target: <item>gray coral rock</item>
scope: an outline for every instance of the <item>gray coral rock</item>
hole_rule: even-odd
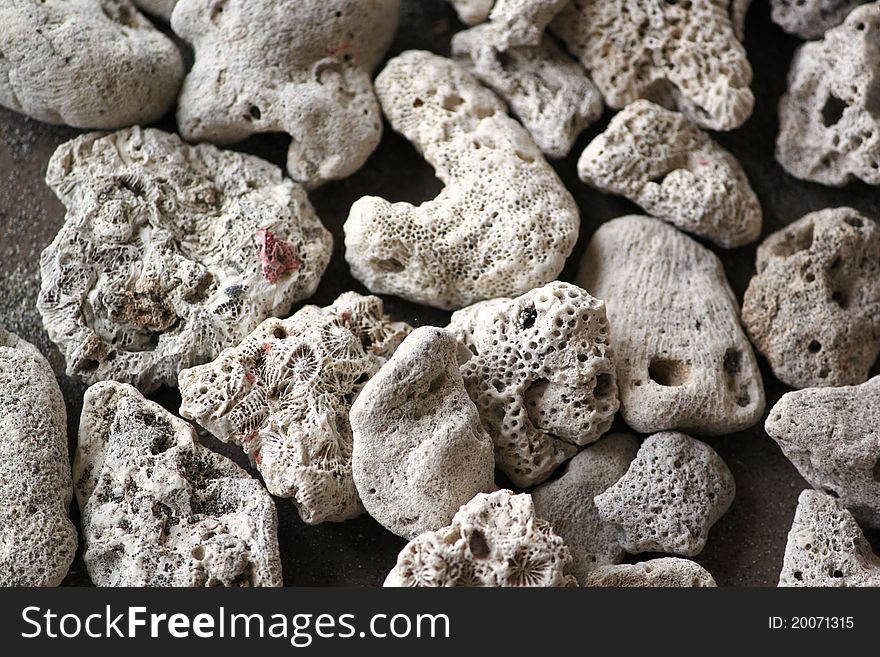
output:
[[[731,472],[717,453],[706,444],[681,433],[665,432],[653,435],[644,441],[626,473],[617,483],[594,499],[601,519],[619,527],[621,544],[628,553],[664,552],[694,557],[701,552],[707,540],[710,527],[729,509],[735,494],[735,483]]]
[[[151,14],[162,18],[167,21],[169,21],[175,6],[179,0],[133,0],[134,4],[144,11]]]
[[[777,378],[792,387],[835,386],[859,383],[865,380],[880,349],[880,230],[876,223],[850,208],[834,208],[811,213],[768,237],[757,251],[757,271],[745,293],[742,314],[743,322],[757,349],[766,356]]]
[[[385,587],[436,587],[457,586],[480,587],[556,587],[577,585],[574,578],[566,572],[572,558],[562,539],[556,535],[548,522],[536,516],[531,497],[527,494],[514,494],[506,489],[489,494],[480,493],[456,513],[450,525],[421,535],[410,541],[398,556],[397,563],[385,580]]]
[[[865,4],[868,0],[771,0],[771,18],[787,32],[797,35],[805,39],[813,39],[822,36],[827,30],[840,24],[853,9],[861,4]]]
[[[0,7],[0,105],[44,122],[94,129],[113,129],[134,124],[145,124],[160,119],[173,105],[184,74],[182,56],[172,41],[160,32],[127,0],[3,0]]]
[[[177,117],[181,133],[187,140],[206,140],[223,144],[235,143],[255,133],[282,132],[292,135],[286,165],[291,177],[309,187],[349,176],[361,167],[378,144],[382,133],[382,118],[370,76],[394,38],[399,16],[399,0],[297,0],[227,0],[223,3],[200,0],[179,0],[172,16],[172,27],[179,36],[193,45],[196,60],[181,89]]]
[[[872,552],[871,546],[854,519],[839,501],[827,494],[812,490],[805,490],[800,495],[796,512],[788,537],[782,569],[779,580],[779,587],[880,587],[880,558]]]
[[[446,309],[455,309],[483,299],[520,294],[556,278],[574,246],[580,222],[577,204],[524,128],[506,114],[504,104],[461,66],[451,60],[423,51],[408,51],[390,61],[375,82],[381,104],[393,128],[415,145],[445,185],[437,197],[418,206],[367,196],[354,203],[344,227],[346,255],[354,276],[375,293],[394,294],[415,302]]]
[[[595,232],[582,261],[577,282],[594,295],[605,300],[612,331],[622,416],[629,426],[642,434],[671,429],[692,430],[706,435],[726,434],[741,430],[759,422],[765,406],[763,384],[752,349],[739,324],[739,309],[718,256],[667,224],[647,217],[627,216],[605,223]]]
[[[461,21],[467,25],[474,25],[486,21],[489,17],[495,0],[446,0],[453,6]]]
[[[880,1],[856,8],[840,26],[830,29],[823,40],[804,44],[795,54],[788,77],[788,90],[779,103],[779,130],[776,143],[776,158],[786,171],[795,177],[833,186],[842,186],[857,178],[869,184],[880,185],[880,113],[877,88],[880,83],[880,50],[876,47],[880,40]]]
[[[813,388],[785,394],[772,409],[764,427],[812,487],[831,493],[861,522],[873,528],[880,528],[880,437],[877,429],[880,425],[880,377],[875,377],[861,385],[829,388]]]
[[[442,329],[422,326],[406,338],[389,361],[366,384],[351,408],[350,418],[353,435],[352,474],[361,499],[368,513],[390,531],[409,539],[422,533],[448,525],[457,511],[477,494],[495,490],[493,442],[481,426],[479,415],[464,386],[457,362],[458,344],[453,336]]]
[[[580,179],[602,191],[623,195],[641,206],[651,215],[669,222],[682,230],[709,239],[725,248],[734,248],[756,240],[761,233],[762,215],[761,206],[742,168],[735,158],[682,115],[645,100],[639,100],[627,106],[613,117],[607,129],[586,147],[577,165]]]
[[[752,0],[729,0],[729,14],[734,31],[737,37],[740,41],[744,41],[745,20]]]
[[[652,588],[673,587],[717,587],[715,581],[711,574],[700,565],[691,560],[666,557],[633,564],[625,564],[604,566],[593,571],[581,584],[585,587],[648,587]]]
[[[352,439],[349,412],[353,399],[404,338],[410,328],[385,316],[380,298],[348,292],[327,307],[306,306],[286,320],[268,318],[238,345],[224,350],[214,362],[180,372],[179,379],[182,400],[181,415],[196,421],[222,441],[240,445],[260,472],[271,494],[293,499],[303,520],[309,524],[349,519],[363,512],[351,473]]]
[[[496,465],[518,486],[529,487],[545,481],[558,465],[575,454],[581,446],[595,441],[610,428],[618,406],[614,361],[604,303],[576,286],[560,282],[554,282],[513,299],[500,298],[483,302],[454,313],[448,328],[468,349],[463,351],[461,370],[468,391],[479,411],[485,429],[494,440]]]
[[[237,464],[197,443],[194,428],[143,396],[130,385],[102,381],[86,390],[73,475],[81,514],[85,545],[84,558],[91,579],[97,586],[280,586],[282,582],[275,507],[270,495]]]
[[[68,517],[68,508],[73,495],[67,445],[66,412],[62,395],[50,365],[34,346],[15,335],[0,329],[0,587],[23,586],[57,586],[64,578],[73,559],[77,544],[76,530]]]
[[[551,24],[551,28],[586,67],[610,107],[619,109],[639,98],[644,98],[681,112],[699,126],[715,130],[730,130],[742,125],[751,113],[755,100],[750,88],[752,73],[745,50],[735,34],[727,3],[716,0],[692,0],[688,2],[670,2],[666,0],[574,0],[562,9]]]
[[[50,337],[66,356],[68,373],[81,375],[87,382],[114,379],[134,384],[146,393],[162,385],[175,385],[179,370],[215,358],[224,347],[237,343],[268,316],[286,314],[294,302],[312,295],[330,258],[332,239],[316,215],[303,189],[283,176],[277,167],[256,157],[217,149],[211,145],[190,146],[168,132],[134,127],[109,134],[86,134],[58,147],[48,166],[46,181],[67,208],[66,222],[41,257],[42,290],[37,304]]]
[[[541,41],[545,29],[558,12],[567,4],[570,0],[495,0],[489,19],[498,32],[497,44],[503,50],[513,47],[522,46],[537,46]]]
[[[536,487],[531,493],[537,515],[550,523],[555,531],[569,547],[573,560],[571,572],[582,583],[589,577],[590,573],[605,566],[618,563],[623,559],[625,552],[618,542],[617,526],[603,522],[592,500],[618,481],[626,472],[638,449],[638,441],[629,434],[611,434],[583,450],[568,463],[560,477]]]
[[[456,34],[452,40],[452,51],[455,58],[508,103],[512,111],[522,122],[542,151],[550,157],[561,158],[566,157],[579,134],[600,116],[604,107],[601,95],[581,66],[559,47],[551,37],[545,36],[537,45],[516,47],[503,50],[498,46],[498,31],[494,24],[486,24]]]

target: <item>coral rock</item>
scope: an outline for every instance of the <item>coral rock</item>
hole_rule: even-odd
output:
[[[467,348],[461,370],[468,391],[479,411],[484,426],[495,441],[495,456],[498,467],[518,486],[527,487],[545,481],[560,463],[574,455],[581,446],[595,441],[609,429],[618,406],[615,370],[604,303],[577,287],[566,283],[554,282],[513,299],[496,299],[483,302],[454,313],[448,328]]]
[[[715,0],[692,0],[688,2],[670,2],[666,0],[572,0],[556,17],[550,27],[588,69],[610,108],[619,109],[641,97],[679,111],[701,127],[717,130],[731,130],[743,124],[752,112],[754,98],[749,86],[752,79],[752,71],[745,52],[734,31],[726,2]]]
[[[869,184],[880,185],[880,102],[877,91],[880,86],[880,52],[880,1],[855,9],[842,25],[828,31],[824,40],[805,44],[794,55],[788,79],[788,92],[781,98],[779,106],[779,131],[776,144],[776,158],[786,171],[795,177],[828,185],[841,186],[857,178]]]
[[[351,474],[352,436],[348,414],[353,400],[369,377],[376,373],[410,329],[407,324],[391,322],[384,314],[381,299],[350,293],[343,294],[327,309],[307,305],[287,320],[267,319],[237,346],[224,350],[214,362],[180,372],[181,415],[195,420],[222,441],[239,444],[259,470],[271,494],[293,498],[305,523],[345,520],[363,512]]]
[[[528,494],[516,495],[506,489],[490,494],[479,494],[455,514],[451,525],[435,531],[425,533],[410,541],[398,556],[397,564],[384,581],[386,587],[434,587],[457,586],[493,587],[555,587],[576,585],[575,579],[565,572],[571,561],[569,551],[562,539],[554,533],[549,523],[536,516],[531,498]]]
[[[752,349],[739,324],[739,309],[718,258],[710,251],[662,221],[630,215],[607,222],[595,232],[582,261],[577,283],[606,302],[615,352],[621,412],[628,425],[642,434],[671,429],[693,430],[708,435],[732,433],[757,423],[764,410],[763,384]]]
[[[73,495],[67,446],[66,413],[63,398],[50,365],[34,346],[15,335],[0,329],[0,586],[57,586],[64,578],[73,559],[77,543],[76,531],[68,516],[68,508]]]
[[[143,397],[130,385],[102,381],[86,391],[73,476],[81,513],[85,547],[84,557],[91,580],[99,586],[281,586],[281,575],[275,506],[270,495],[236,463],[198,444],[193,427]]]
[[[491,12],[495,0],[448,0],[453,6],[461,21],[467,25],[475,25],[483,22],[487,20]]]
[[[853,518],[838,500],[824,493],[812,490],[806,490],[801,493],[792,526],[788,536],[783,565],[779,581],[779,587],[880,587],[880,558],[872,552],[870,544]]]
[[[505,114],[504,104],[460,65],[425,51],[409,51],[391,60],[376,80],[376,90],[391,125],[419,149],[445,186],[437,197],[418,206],[364,196],[353,205],[345,227],[346,256],[355,277],[375,293],[386,293],[440,308],[453,309],[487,298],[516,295],[556,278],[575,243],[579,226],[578,209],[573,199],[523,127]]]
[[[44,122],[96,129],[113,129],[135,124],[145,124],[160,119],[173,105],[184,74],[181,54],[172,41],[160,32],[127,0],[3,0],[0,7],[0,105]]]
[[[499,36],[497,43],[502,49],[518,46],[534,46],[540,44],[545,29],[558,12],[567,4],[570,0],[496,0],[489,17],[493,25],[498,30]]]
[[[836,498],[860,521],[874,528],[880,528],[880,443],[876,430],[880,423],[880,377],[875,377],[859,386],[808,389],[785,394],[772,409],[766,422],[765,429],[812,487],[828,492]]]
[[[219,150],[211,145],[188,146],[176,136],[158,130],[133,128],[106,135],[95,133],[81,136],[59,147],[48,165],[47,182],[68,209],[65,224],[41,257],[42,287],[38,303],[47,331],[67,358],[68,374],[80,374],[88,383],[110,378],[131,383],[148,393],[163,384],[175,386],[178,370],[215,358],[223,348],[240,340],[267,317],[286,313],[294,302],[312,295],[329,260],[333,240],[316,216],[303,188],[282,177],[280,169],[254,156]]]
[[[179,0],[171,19],[175,33],[193,45],[196,60],[182,87],[177,117],[181,133],[187,140],[206,140],[227,145],[256,133],[285,132],[292,136],[286,164],[291,177],[309,187],[351,175],[363,165],[380,141],[382,129],[381,112],[372,87],[370,72],[378,64],[394,37],[399,17],[399,0],[297,0],[227,0],[223,3],[200,0]]]
[[[551,157],[562,158],[566,156],[580,133],[600,116],[604,107],[602,97],[581,66],[573,60],[549,37],[544,37],[538,45],[517,47],[502,51],[497,45],[497,30],[493,24],[479,26],[455,35],[452,41],[452,50],[455,58],[506,101],[544,153]]]
[[[859,5],[869,0],[770,0],[771,8],[771,18],[787,32],[797,35],[805,39],[813,39],[821,36],[829,29],[841,24],[850,12]]]
[[[686,559],[676,558],[659,558],[633,564],[610,565],[596,569],[581,584],[586,587],[650,587],[654,588],[669,587],[717,587],[715,581],[711,574],[697,563]]]
[[[744,41],[745,20],[752,0],[729,0],[729,14],[734,31],[737,37],[740,41]]]
[[[649,101],[641,100],[629,105],[614,116],[605,132],[594,139],[584,151],[578,163],[580,179],[602,191],[623,195],[641,206],[651,215],[669,222],[683,230],[709,239],[725,248],[739,247],[757,239],[761,231],[762,217],[761,206],[742,168],[733,156],[682,115],[665,109]]]
[[[603,521],[617,525],[621,531],[621,545],[630,553],[657,551],[692,556],[702,551],[711,527],[728,509],[734,499],[735,485],[732,474],[718,454],[709,446],[682,433],[664,432],[653,435],[645,440],[625,475],[615,484],[593,500]]]
[[[875,223],[851,208],[835,208],[811,213],[767,238],[757,251],[757,275],[752,278],[743,300],[743,322],[755,345],[767,358],[777,378],[794,387],[837,386],[864,382],[880,348],[880,230]]]
[[[356,486],[367,512],[390,531],[407,538],[448,525],[459,508],[479,493],[494,491],[494,461],[492,440],[482,428],[478,412],[465,389],[456,358],[458,344],[452,335],[441,329],[424,326],[416,330],[405,339],[393,356],[364,387],[352,407],[350,417],[354,440],[352,470]]]
[[[627,470],[639,447],[638,441],[629,434],[612,434],[583,450],[569,462],[561,476],[534,489],[532,495],[537,515],[551,523],[554,530],[568,545],[573,559],[571,573],[582,583],[592,571],[603,566],[620,563],[625,553],[619,543],[617,527],[603,522],[592,500],[618,481]]]

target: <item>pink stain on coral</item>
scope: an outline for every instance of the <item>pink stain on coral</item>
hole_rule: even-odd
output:
[[[263,274],[270,283],[275,284],[283,275],[299,269],[301,265],[296,249],[293,244],[286,240],[277,238],[269,229],[262,229],[257,233],[262,242],[259,253]]]

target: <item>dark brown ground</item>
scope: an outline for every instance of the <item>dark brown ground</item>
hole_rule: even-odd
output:
[[[75,130],[41,124],[0,108],[0,325],[37,344],[50,360],[58,376],[68,406],[70,451],[73,455],[84,387],[80,381],[65,376],[62,356],[48,340],[34,306],[39,287],[39,255],[63,222],[64,209],[43,182],[45,165],[56,146],[77,134]],[[743,433],[707,440],[725,459],[737,481],[737,496],[730,511],[713,527],[706,548],[696,560],[710,570],[720,585],[775,585],[798,493],[807,485],[763,430],[762,423]],[[746,45],[755,73],[756,109],[750,120],[739,130],[716,137],[740,159],[761,201],[765,212],[764,236],[813,210],[848,204],[880,220],[880,190],[858,183],[838,190],[798,181],[786,175],[772,157],[777,126],[776,109],[793,51],[799,43],[770,22],[767,3],[754,3],[747,22]],[[380,585],[404,542],[366,516],[341,524],[303,525],[290,502],[277,499],[280,541],[286,585]],[[336,238],[334,257],[312,302],[324,306],[345,290],[366,291],[351,277],[342,252],[342,227],[351,204],[365,194],[415,202],[433,197],[441,186],[430,169],[405,140],[388,130],[379,148],[363,169],[345,181],[328,185],[310,194],[320,216]],[[579,203],[583,219],[580,239],[561,279],[571,280],[589,237],[601,222],[639,210],[623,199],[600,194],[584,186],[576,176],[576,158],[607,121],[608,114],[582,136],[569,158],[554,164]],[[441,0],[404,0],[402,23],[391,54],[420,47],[448,55],[450,35],[461,28],[451,8]],[[755,246],[729,251],[715,249],[723,261],[732,287],[740,299],[754,270]],[[388,297],[386,307],[393,316],[417,324],[445,325],[448,314]],[[265,135],[242,144],[240,148],[260,155],[283,167],[287,145],[283,136]],[[774,379],[761,358],[769,408],[788,389]],[[90,584],[79,553],[64,583],[72,585]],[[175,390],[162,390],[153,397],[175,411],[179,400]],[[205,436],[206,443],[247,466],[242,454]],[[880,531],[869,534],[876,548],[880,546]],[[160,126],[173,130],[173,118],[167,118]],[[615,429],[626,429],[618,419]],[[75,503],[71,512],[79,520]]]

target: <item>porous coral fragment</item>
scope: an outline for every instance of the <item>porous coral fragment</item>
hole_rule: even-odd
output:
[[[576,586],[574,578],[566,573],[571,557],[563,540],[556,535],[548,522],[536,516],[531,498],[528,494],[515,495],[508,489],[489,494],[478,494],[455,514],[450,526],[415,537],[400,553],[395,567],[385,579],[385,587],[441,587],[450,586],[505,587]]]
[[[293,2],[282,0],[179,0],[172,16],[172,27],[179,36],[193,45],[196,60],[182,87],[177,116],[181,133],[187,140],[206,140],[222,144],[237,142],[254,133],[283,132],[291,135],[286,168],[293,178],[311,188],[330,180],[345,178],[360,168],[379,143],[382,131],[381,114],[369,75],[390,45],[398,24],[399,0],[300,0]]]
[[[717,587],[716,583],[711,574],[697,563],[686,559],[666,557],[633,564],[607,565],[596,569],[581,583],[586,587]]]
[[[476,405],[485,428],[495,442],[496,464],[518,486],[531,486],[546,480],[557,466],[575,454],[581,446],[595,441],[609,429],[618,406],[615,370],[604,303],[576,286],[560,282],[554,282],[513,299],[500,298],[479,303],[454,313],[448,328],[468,349],[461,370],[468,392]]]
[[[175,386],[178,370],[213,359],[225,347],[237,342],[268,316],[286,313],[295,301],[312,295],[329,260],[333,240],[315,214],[303,188],[282,177],[280,169],[254,156],[219,150],[211,145],[189,146],[174,135],[153,129],[130,128],[107,135],[93,132],[60,146],[49,163],[46,181],[69,210],[64,225],[41,257],[42,290],[37,304],[48,332],[66,356],[69,374],[78,374],[91,383],[106,378],[129,382],[148,393],[163,384]]]
[[[85,546],[84,559],[91,578],[97,586],[280,586],[282,582],[275,505],[262,486],[234,462],[198,444],[193,427],[143,397],[132,386],[103,381],[86,390],[74,471],[75,489],[82,517]]]
[[[344,227],[346,255],[354,276],[375,293],[388,293],[440,308],[453,309],[487,298],[517,294],[556,278],[575,243],[580,222],[576,203],[526,131],[505,113],[503,103],[457,63],[424,51],[409,51],[391,60],[376,80],[377,93],[391,125],[415,145],[446,186],[436,198],[417,206],[367,196],[354,203]]]
[[[343,521],[363,512],[351,474],[352,436],[349,415],[352,402],[369,378],[375,374],[411,329],[407,324],[392,321],[383,314],[381,299],[345,292],[327,309],[307,305],[287,320],[267,319],[237,346],[224,350],[214,362],[180,372],[181,415],[195,420],[222,441],[238,443],[256,465],[271,493],[294,501],[304,522]]]
[[[840,24],[854,8],[865,3],[869,0],[770,0],[772,20],[782,27],[787,32],[795,34],[805,39],[813,39],[822,36],[827,30]]]
[[[551,22],[551,30],[561,38],[587,69],[610,107],[618,109],[642,97],[681,112],[699,126],[715,130],[730,130],[742,125],[752,112],[754,97],[749,87],[753,74],[744,49],[735,34],[726,3],[715,0],[689,0],[685,2],[669,2],[665,0],[572,0]]]

